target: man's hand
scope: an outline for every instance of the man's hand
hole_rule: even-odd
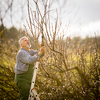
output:
[[[41,42],[40,47],[45,46],[43,42],[42,44]]]
[[[40,49],[39,53],[38,53],[40,57],[45,51],[45,46],[42,46]]]

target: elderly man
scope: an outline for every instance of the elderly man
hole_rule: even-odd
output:
[[[16,58],[15,73],[15,83],[17,86],[19,90],[20,96],[20,100],[28,100],[29,92],[31,84],[31,82],[33,74],[33,68],[34,64],[38,59],[42,57],[45,51],[45,47],[44,46],[40,48],[40,51],[35,51],[30,49],[30,43],[28,39],[29,38],[25,36],[21,38],[20,37],[19,43],[21,47],[21,48],[17,54]]]

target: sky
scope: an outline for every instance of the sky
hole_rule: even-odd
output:
[[[56,3],[52,4],[51,9],[57,9],[58,11],[58,16],[60,21],[62,21],[62,25],[64,26],[67,25],[68,27],[68,29],[66,31],[66,36],[71,36],[69,37],[78,36],[76,35],[83,37],[83,38],[87,36],[94,36],[94,32],[95,33],[100,36],[100,5],[100,0],[58,0]],[[28,20],[27,11],[27,0],[14,0],[13,6],[12,9],[13,13],[12,14],[12,21],[10,18],[10,10],[8,11],[8,15],[6,14],[5,18],[4,16],[4,21],[3,21],[5,26],[9,28],[13,25],[16,27],[20,28],[27,23],[26,22],[27,18]],[[0,0],[0,10],[1,8],[2,13],[0,13],[0,14],[3,18],[3,11],[5,11],[6,7],[7,6],[1,7],[5,4],[3,3],[2,2],[1,4],[2,0]],[[34,10],[35,6],[32,4],[34,3],[30,3],[30,8],[31,6]],[[56,15],[54,14],[51,15],[54,17],[56,17]]]
[[[67,6],[66,9],[62,10],[65,12],[63,16],[62,14],[62,20],[64,24],[68,23],[69,20],[70,22],[69,28],[67,32],[70,33],[67,35],[72,35],[70,34],[77,36],[76,34],[81,35],[83,37],[88,36],[86,35],[90,36],[94,36],[95,31],[97,35],[100,35],[99,31],[100,33],[100,0],[70,0],[72,1],[68,0],[70,1],[66,0],[68,1],[67,5],[71,5],[72,6]],[[73,33],[75,34],[72,34]]]

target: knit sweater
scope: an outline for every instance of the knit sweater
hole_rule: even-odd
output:
[[[29,64],[33,64],[34,67],[34,63],[39,59],[36,57],[36,53],[37,55],[39,51],[29,50],[29,52],[23,48],[21,48],[17,54],[16,59],[15,72],[17,74],[21,74],[26,72],[27,70],[28,72]]]

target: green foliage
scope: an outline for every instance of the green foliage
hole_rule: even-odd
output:
[[[14,78],[15,74],[14,72],[15,60],[17,59],[15,59],[17,51],[18,51],[14,44],[13,45],[13,40],[6,40],[6,36],[5,38],[2,37],[4,36],[0,37],[0,100],[17,100],[19,93],[18,95],[18,90],[14,82]]]

